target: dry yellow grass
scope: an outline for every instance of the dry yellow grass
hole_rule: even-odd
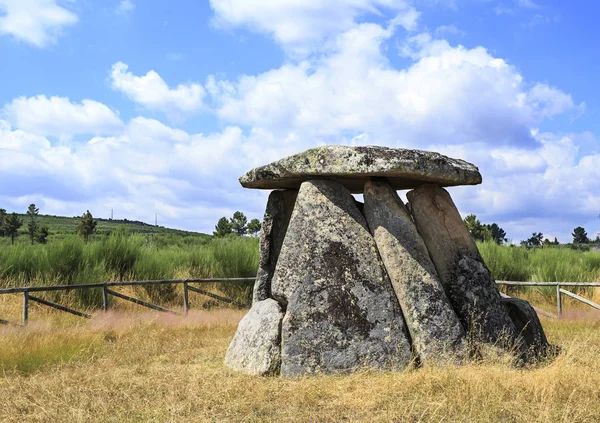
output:
[[[27,329],[11,328],[0,329],[0,361],[4,370],[0,380],[0,422],[145,422],[300,421],[499,422],[600,422],[600,323],[592,320],[543,321],[549,339],[564,350],[552,363],[534,369],[520,370],[498,361],[453,368],[422,368],[396,373],[362,372],[349,376],[323,376],[290,380],[244,376],[229,370],[222,365],[225,350],[244,311],[224,310],[205,312],[196,311],[186,318],[152,313],[99,315],[90,321],[82,321],[56,316],[43,322],[33,322]]]

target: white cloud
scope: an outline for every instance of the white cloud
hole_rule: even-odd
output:
[[[554,88],[539,84],[529,88],[519,73],[505,61],[495,57],[482,47],[467,49],[461,46],[453,47],[443,40],[435,40],[427,33],[408,38],[407,52],[415,61],[406,69],[394,69],[386,59],[382,46],[393,35],[393,29],[371,24],[362,24],[336,38],[336,51],[328,56],[286,65],[255,76],[241,76],[237,82],[209,80],[207,87],[214,99],[219,117],[228,122],[264,128],[277,134],[294,133],[307,140],[303,146],[316,143],[315,136],[323,142],[342,142],[362,133],[368,133],[372,142],[419,147],[435,139],[454,144],[481,142],[490,145],[532,146],[538,143],[530,134],[530,129],[542,119],[577,108],[571,97]]]
[[[555,223],[550,212],[563,207],[563,189],[574,189],[566,196],[576,205],[565,212],[559,229],[566,234],[565,226],[588,216],[593,207],[576,204],[576,196],[582,196],[594,205],[600,198],[584,181],[600,181],[600,176],[580,166],[585,163],[573,137],[559,137],[532,131],[548,118],[571,112],[581,113],[585,105],[575,103],[571,96],[549,85],[528,83],[513,66],[480,47],[470,49],[451,45],[426,33],[409,36],[400,49],[414,62],[404,69],[395,69],[387,59],[384,44],[395,34],[395,28],[366,23],[359,25],[335,38],[335,47],[330,54],[284,65],[259,75],[240,77],[237,81],[209,80],[206,86],[216,105],[217,115],[224,121],[253,128],[243,149],[252,158],[252,151],[269,151],[269,157],[262,157],[264,162],[324,143],[372,144],[429,149],[472,161],[482,169],[484,185],[453,189],[461,211],[476,213],[488,222],[498,221],[514,238],[527,235],[522,222],[530,216],[538,216],[538,227],[532,230],[549,231]],[[566,186],[564,180],[574,183]]]
[[[505,15],[513,15],[515,14],[515,10],[513,8],[504,6],[503,4],[498,4],[493,9],[495,14],[500,16]]]
[[[55,42],[65,27],[75,24],[78,20],[78,16],[71,11],[59,5],[57,0],[0,0],[0,34],[5,34],[10,35],[17,39],[40,48],[45,47]]]
[[[124,15],[129,13],[133,11],[135,7],[134,3],[130,0],[121,0],[117,7],[115,9],[115,13],[120,15]]]
[[[236,27],[241,26],[272,35],[277,42],[281,44],[290,52],[297,54],[305,54],[314,49],[320,49],[324,40],[355,27],[357,18],[365,15],[382,15],[386,12],[394,13],[396,23],[408,30],[414,30],[420,14],[404,0],[313,0],[309,1],[299,0],[209,0],[214,11],[216,25],[223,27]]]
[[[144,107],[172,114],[189,114],[205,108],[208,101],[225,130],[210,134],[192,134],[144,117],[137,117],[108,136],[94,136],[86,144],[54,145],[38,134],[52,131],[14,129],[6,122],[0,122],[0,180],[0,203],[6,199],[23,208],[40,197],[54,213],[77,214],[88,208],[102,214],[115,207],[122,217],[151,221],[157,209],[163,224],[210,231],[218,218],[239,209],[254,217],[261,217],[266,193],[241,189],[236,179],[248,169],[323,143],[372,144],[429,149],[471,161],[481,168],[484,183],[480,186],[450,188],[461,212],[477,214],[484,223],[498,222],[515,241],[538,231],[567,240],[572,228],[581,224],[592,234],[600,228],[586,225],[600,210],[600,158],[597,139],[589,134],[554,134],[536,130],[552,117],[584,112],[584,106],[556,87],[526,80],[514,66],[481,47],[467,48],[424,33],[410,34],[398,42],[400,52],[410,64],[398,69],[387,57],[398,52],[386,49],[404,26],[399,18],[384,25],[353,22],[369,13],[363,6],[369,4],[379,11],[399,4],[355,0],[348,26],[334,24],[316,37],[328,47],[299,61],[288,58],[282,66],[257,75],[243,75],[233,81],[209,76],[204,87],[196,82],[172,88],[154,71],[136,77],[122,62],[114,64],[110,84]],[[242,3],[238,25],[258,25]],[[314,39],[279,40],[285,46],[310,46]],[[306,3],[298,4],[300,11],[280,19],[301,20],[306,17]],[[283,5],[253,4],[273,8],[272,18],[294,2],[287,2]],[[259,29],[279,38],[278,27],[265,24]],[[313,7],[330,7],[315,0]]]
[[[197,83],[178,84],[176,88],[171,89],[158,73],[153,70],[148,71],[145,76],[136,76],[132,72],[128,72],[128,66],[121,62],[116,62],[112,67],[110,78],[112,88],[121,92],[135,102],[149,109],[161,111],[172,117],[190,114],[199,111],[203,106],[202,101],[205,95],[205,91],[201,84]]]
[[[465,31],[461,30],[454,25],[441,25],[441,26],[436,27],[435,34],[439,36],[443,36],[445,34],[464,36],[466,34]]]
[[[72,143],[68,146],[54,144],[44,137],[15,129],[6,121],[0,120],[0,192],[0,202],[13,210],[25,209],[30,202],[36,203],[44,213],[75,215],[89,209],[96,216],[106,216],[113,207],[118,217],[152,222],[156,211],[159,215],[159,224],[210,231],[220,216],[232,214],[236,210],[243,210],[253,217],[260,217],[261,212],[255,215],[252,210],[260,210],[265,196],[254,192],[245,196],[237,178],[248,166],[241,151],[246,140],[238,127],[226,127],[223,131],[206,135],[189,133],[172,128],[152,119],[138,117],[131,120],[120,133],[110,137],[93,137],[83,143]]]
[[[115,133],[121,130],[123,125],[117,113],[102,103],[87,99],[83,100],[80,104],[74,103],[65,97],[47,97],[43,95],[32,97],[20,97],[5,105],[2,112],[15,126],[28,132],[46,136],[53,136],[62,137],[79,134],[91,134],[102,135]]]
[[[515,0],[516,4],[521,7],[529,9],[539,9],[540,7],[539,5],[532,0]]]

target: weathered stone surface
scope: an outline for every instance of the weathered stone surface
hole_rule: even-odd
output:
[[[287,306],[282,325],[282,356],[281,375],[288,376],[345,371],[360,367],[399,369],[405,367],[410,359],[410,343],[400,308],[363,216],[359,211],[349,191],[336,181],[316,180],[304,182],[301,186],[279,257],[272,283],[272,296]]]
[[[271,281],[275,268],[279,254],[295,202],[297,194],[296,190],[279,190],[271,192],[268,199],[260,234],[260,258],[259,267],[253,293],[253,302],[261,301],[271,297]]]
[[[250,310],[240,322],[236,333],[226,353],[225,364],[235,370],[254,375],[263,375],[278,374],[281,362],[280,339],[281,322],[283,317],[283,311],[277,302],[271,298],[255,303]]]
[[[453,159],[434,152],[406,149],[372,146],[356,147],[335,145],[315,148],[251,170],[240,178],[240,183],[247,188],[272,189],[286,188],[298,189],[302,182],[313,179],[325,178],[337,180],[353,193],[363,192],[364,183],[368,178],[380,176],[385,177],[395,189],[404,189],[415,188],[424,183],[433,183],[441,186],[472,185],[481,183],[481,176],[476,166],[462,160]]]
[[[517,337],[516,329],[500,299],[498,288],[491,274],[483,262],[476,245],[463,222],[460,215],[447,191],[435,185],[423,185],[407,194],[417,228],[426,245],[441,282],[452,305],[468,334],[476,340],[486,342],[500,342],[506,345],[514,343]]]
[[[525,360],[530,361],[535,360],[546,355],[547,352],[551,349],[538,316],[534,309],[527,301],[521,299],[509,297],[505,297],[501,299],[508,312],[509,316],[514,324],[519,335],[524,344],[525,356]]]
[[[465,356],[465,335],[464,330],[444,291],[428,253],[427,248],[403,203],[396,192],[386,180],[375,180],[366,182],[364,196],[365,200],[364,214],[400,304],[412,341],[413,347],[423,362],[433,363],[458,362]]]

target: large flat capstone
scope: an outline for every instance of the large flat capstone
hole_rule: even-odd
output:
[[[482,180],[478,167],[462,160],[450,158],[435,152],[409,149],[369,146],[355,147],[349,146],[333,145],[310,149],[306,151],[251,170],[240,178],[241,185],[247,188],[268,189],[298,189],[304,181],[321,178],[332,179],[342,183],[351,193],[362,193],[365,182],[372,177],[385,177],[395,190],[415,188],[425,183],[430,183],[442,186],[473,185],[480,184]]]
[[[318,373],[330,373],[350,371],[359,367],[402,369],[411,359],[410,342],[399,304],[379,256],[375,242],[368,230],[364,216],[360,213],[350,192],[337,182],[325,180],[305,181],[300,188],[272,281],[272,296],[286,306],[286,313],[282,323],[281,347],[282,351],[281,375],[287,377]]]

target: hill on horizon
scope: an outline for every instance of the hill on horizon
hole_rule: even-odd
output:
[[[203,237],[212,238],[212,235],[199,232],[168,228],[161,226],[157,226],[139,221],[124,219],[116,219],[94,218],[97,222],[96,235],[106,235],[115,231],[119,228],[124,228],[128,233],[151,234],[165,234],[183,237]],[[65,216],[46,215],[40,214],[36,219],[39,226],[47,226],[50,232],[50,236],[72,234],[76,234],[76,228],[80,220],[80,216],[69,217]],[[16,214],[23,220],[23,224],[19,230],[19,238],[27,234],[27,226],[28,218],[26,214],[18,213]]]

